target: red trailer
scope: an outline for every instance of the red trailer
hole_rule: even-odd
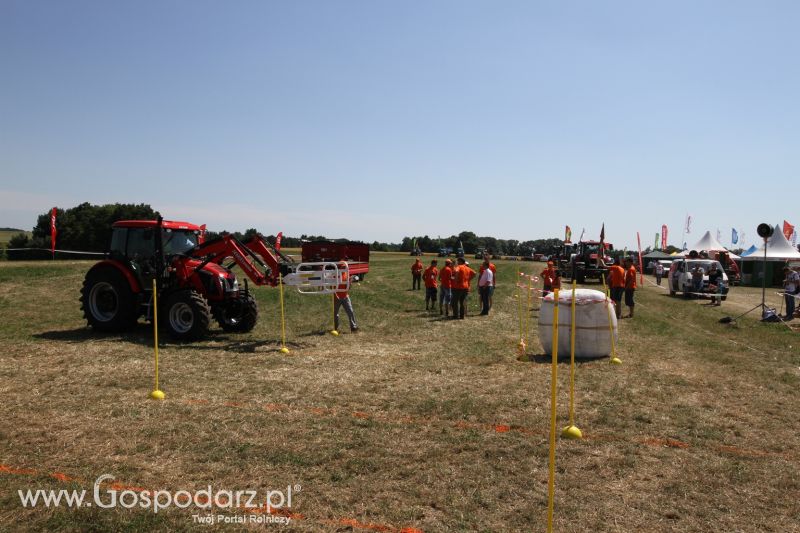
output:
[[[369,270],[369,245],[361,242],[348,241],[344,242],[324,241],[313,241],[302,243],[302,263],[347,261],[351,279],[351,281],[361,281]]]

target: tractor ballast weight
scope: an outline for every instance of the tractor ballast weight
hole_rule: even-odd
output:
[[[242,288],[231,268],[236,264],[254,284],[276,286],[280,281],[305,293],[331,293],[348,289],[350,274],[346,264],[323,262],[312,264],[298,264],[275,248],[258,233],[245,244],[228,234],[205,242],[205,226],[198,226],[184,222],[165,221],[160,218],[155,221],[120,221],[113,224],[112,239],[107,258],[97,263],[87,272],[81,291],[82,310],[89,326],[99,331],[120,332],[134,327],[140,317],[153,320],[153,282],[155,278],[158,294],[159,320],[173,339],[184,341],[196,340],[206,335],[213,319],[226,332],[249,332],[255,327],[258,317],[258,305],[246,281]],[[223,263],[230,260],[234,261],[226,267]]]

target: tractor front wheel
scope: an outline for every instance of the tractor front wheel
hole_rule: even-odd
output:
[[[240,297],[218,305],[213,307],[213,314],[223,331],[228,332],[242,333],[251,331],[255,327],[258,317],[258,308],[257,303],[252,294],[242,295]]]
[[[99,331],[110,332],[120,332],[133,328],[138,318],[136,297],[127,280],[120,271],[113,267],[103,266],[91,269],[86,275],[81,292],[82,310],[89,326]]]
[[[168,296],[162,315],[164,324],[170,336],[177,341],[194,341],[202,338],[207,334],[211,318],[211,313],[207,302],[200,294],[192,290],[179,290]]]

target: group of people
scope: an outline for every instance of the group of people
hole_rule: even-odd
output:
[[[634,297],[637,286],[636,281],[637,272],[630,258],[625,258],[622,265],[616,263],[609,268],[607,282],[609,287],[610,297],[614,304],[617,319],[626,318],[633,318],[634,314],[635,302]],[[623,296],[625,305],[629,308],[629,312],[627,316],[622,316],[622,308]]]
[[[786,307],[786,314],[783,318],[786,320],[792,320],[794,316],[796,305],[796,298],[800,297],[800,273],[797,271],[800,267],[794,270],[787,265],[784,268],[784,274],[785,276],[783,285],[784,289],[784,296]]]
[[[480,315],[488,315],[492,305],[492,298],[496,282],[496,266],[491,262],[486,254],[477,274],[463,257],[459,257],[455,263],[449,258],[445,260],[445,266],[439,271],[437,259],[433,259],[428,267],[424,269],[421,261],[418,257],[411,268],[412,276],[412,290],[418,290],[420,278],[426,288],[425,301],[425,309],[435,311],[438,298],[438,314],[455,319],[464,319],[466,314],[466,300],[469,293],[472,280],[478,276],[478,290],[481,300],[481,308]]]

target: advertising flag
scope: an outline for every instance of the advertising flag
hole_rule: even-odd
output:
[[[639,268],[640,276],[640,283],[643,287],[644,284],[643,269],[643,262],[641,245],[641,241],[639,232],[637,232],[638,259]],[[635,276],[634,279],[635,281]]]
[[[661,238],[661,249],[666,251],[667,247],[668,229],[667,225],[662,225]]]
[[[276,237],[275,248],[275,249],[279,251],[281,249],[282,233],[283,232],[279,232]]]
[[[733,244],[737,244],[738,242],[738,234],[734,227],[733,229],[732,227],[731,239],[731,243]]]
[[[571,236],[572,234],[570,226],[567,225],[565,228],[565,237],[564,242],[568,244],[571,243]]]
[[[654,244],[653,248],[654,250],[658,249],[659,239],[659,234],[657,231],[655,234]]]
[[[787,240],[790,240],[795,228],[785,220],[784,219],[783,226],[783,233]]]
[[[55,254],[57,231],[56,224],[57,208],[53,207],[50,214],[50,220],[51,242],[51,253],[54,260]]]
[[[692,218],[691,216],[687,214],[685,226],[685,233],[690,233],[691,224]]]

